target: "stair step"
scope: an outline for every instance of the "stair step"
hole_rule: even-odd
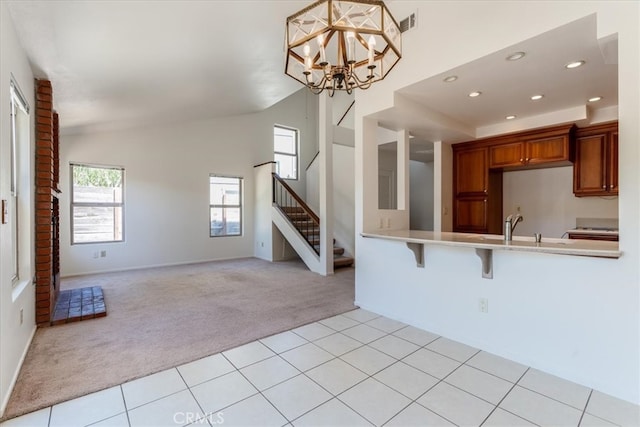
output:
[[[302,212],[303,213],[305,212],[303,208],[301,207],[286,207],[281,207],[281,208],[284,212],[291,213],[298,213]]]
[[[353,265],[354,259],[351,257],[340,256],[336,256],[335,258],[334,256],[334,269],[336,268],[340,268],[349,267]]]
[[[345,253],[345,249],[341,247],[335,247],[334,245],[333,251],[334,255],[342,255]],[[314,245],[314,249],[318,252],[320,251],[320,246],[318,245]]]

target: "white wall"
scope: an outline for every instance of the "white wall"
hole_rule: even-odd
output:
[[[513,235],[522,235],[531,236],[536,232],[542,233],[543,237],[553,237],[560,238],[569,229],[576,227],[576,218],[618,218],[618,197],[575,197],[573,193],[573,166],[505,172],[503,172],[503,211],[505,216],[511,213],[517,213],[517,206],[525,219],[517,225]]]
[[[11,281],[10,255],[13,249],[11,239],[11,224],[16,218],[9,218],[9,223],[0,225],[0,416],[2,416],[35,329],[35,291],[31,278],[33,274],[33,244],[21,245],[20,250],[22,259],[27,259],[28,263],[18,284],[14,287]],[[21,155],[25,161],[21,172],[23,183],[22,189],[28,194],[33,184],[33,153],[34,140],[33,136],[34,110],[34,77],[25,54],[20,46],[5,2],[0,2],[0,100],[2,107],[0,122],[0,199],[10,201],[10,150],[11,132],[9,108],[10,102],[10,82],[12,74],[31,107],[30,122],[30,137],[26,144],[19,147]],[[20,229],[29,233],[34,228],[32,203],[22,206],[29,212],[27,221],[20,224]],[[20,324],[20,310],[23,310],[23,322]]]
[[[403,37],[403,59],[386,78],[367,91],[357,92],[356,128],[356,236],[364,230],[375,230],[379,215],[374,185],[377,172],[376,121],[368,116],[393,107],[394,91],[590,14],[597,13],[599,38],[618,32],[619,63],[620,195],[618,199],[622,258],[612,259],[497,251],[493,255],[494,280],[481,279],[480,259],[470,249],[426,246],[426,268],[416,268],[413,255],[403,243],[356,237],[356,302],[360,306],[599,390],[631,402],[640,403],[640,262],[640,190],[639,148],[640,132],[640,81],[640,4],[636,2],[608,2],[536,1],[520,2],[460,1],[438,2],[403,1],[390,4],[391,12],[398,17],[417,10],[421,23]],[[478,297],[489,298],[489,313],[483,314],[477,310]],[[398,212],[393,221],[408,223],[408,213]],[[527,16],[527,25],[522,25],[522,16]],[[444,38],[448,43],[430,43]]]
[[[348,254],[354,255],[355,251],[355,198],[354,151],[353,147],[337,144],[333,144],[333,174],[334,189],[333,193],[334,209],[334,235],[338,244],[342,246]],[[314,161],[307,171],[307,203],[315,212],[319,212],[319,178],[318,162]]]
[[[355,186],[354,163],[354,148],[336,144],[333,144],[333,155],[334,189],[333,193],[334,215],[334,233],[336,240],[340,243],[347,253],[353,255],[355,252]]]
[[[410,228],[416,230],[422,230],[433,231],[434,223],[434,162],[428,162],[412,161],[410,163]]]
[[[253,256],[256,243],[254,236],[254,165],[273,160],[273,124],[280,124],[300,129],[301,145],[300,165],[305,165],[317,151],[317,98],[309,96],[306,90],[300,90],[288,98],[260,113],[129,130],[89,134],[65,135],[61,137],[60,163],[61,167],[61,274],[65,276],[95,272]],[[125,170],[125,241],[121,243],[70,245],[69,162],[124,166]],[[209,237],[208,179],[210,173],[244,177],[243,237]],[[298,181],[287,181],[293,188],[304,196],[306,186],[303,172]],[[107,250],[107,257],[94,259],[92,254],[97,250]]]

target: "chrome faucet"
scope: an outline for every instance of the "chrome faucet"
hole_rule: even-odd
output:
[[[505,219],[504,230],[504,241],[512,241],[512,235],[513,231],[518,223],[523,220],[523,216],[520,214],[515,215],[511,214]]]

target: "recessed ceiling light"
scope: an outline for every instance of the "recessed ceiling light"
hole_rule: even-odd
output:
[[[538,95],[534,95],[529,99],[536,101],[534,100],[538,100],[542,99],[544,95],[540,94],[536,94]]]
[[[506,57],[506,60],[511,61],[515,61],[520,59],[524,57],[525,56],[525,52],[516,52]]]
[[[448,82],[447,83],[456,81],[459,78],[456,76],[454,74],[443,79],[444,82]]]
[[[477,97],[481,95],[481,92],[479,91],[476,91],[469,93],[468,97]]]
[[[565,65],[565,68],[570,69],[577,68],[585,64],[585,62],[584,60],[580,60],[578,61],[574,61],[569,63]]]
[[[514,115],[508,115],[510,116],[506,116],[505,119],[510,120],[514,119],[517,117]]]
[[[589,97],[588,102],[596,102],[602,99],[602,97],[598,96],[590,98]]]

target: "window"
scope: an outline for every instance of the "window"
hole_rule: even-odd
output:
[[[210,237],[231,236],[238,236],[242,235],[242,183],[243,179],[239,177],[229,177],[214,175],[210,175],[209,181],[210,191]]]
[[[123,241],[123,216],[124,204],[123,199],[124,177],[124,169],[119,167],[95,166],[71,163],[72,184],[71,207],[72,213],[71,218],[72,244],[104,242],[114,242]]]
[[[276,172],[281,178],[298,180],[298,130],[279,126],[274,126],[274,160],[276,164]]]
[[[32,209],[31,198],[28,190],[31,186],[30,175],[29,148],[30,144],[29,127],[29,106],[15,81],[11,77],[10,86],[10,101],[11,133],[9,163],[10,175],[10,197],[8,201],[3,201],[2,209],[6,211],[7,216],[3,215],[4,222],[10,224],[11,236],[11,264],[10,269],[11,283],[15,286],[22,280],[30,278],[31,260],[30,253],[32,245],[30,227],[30,213]]]

